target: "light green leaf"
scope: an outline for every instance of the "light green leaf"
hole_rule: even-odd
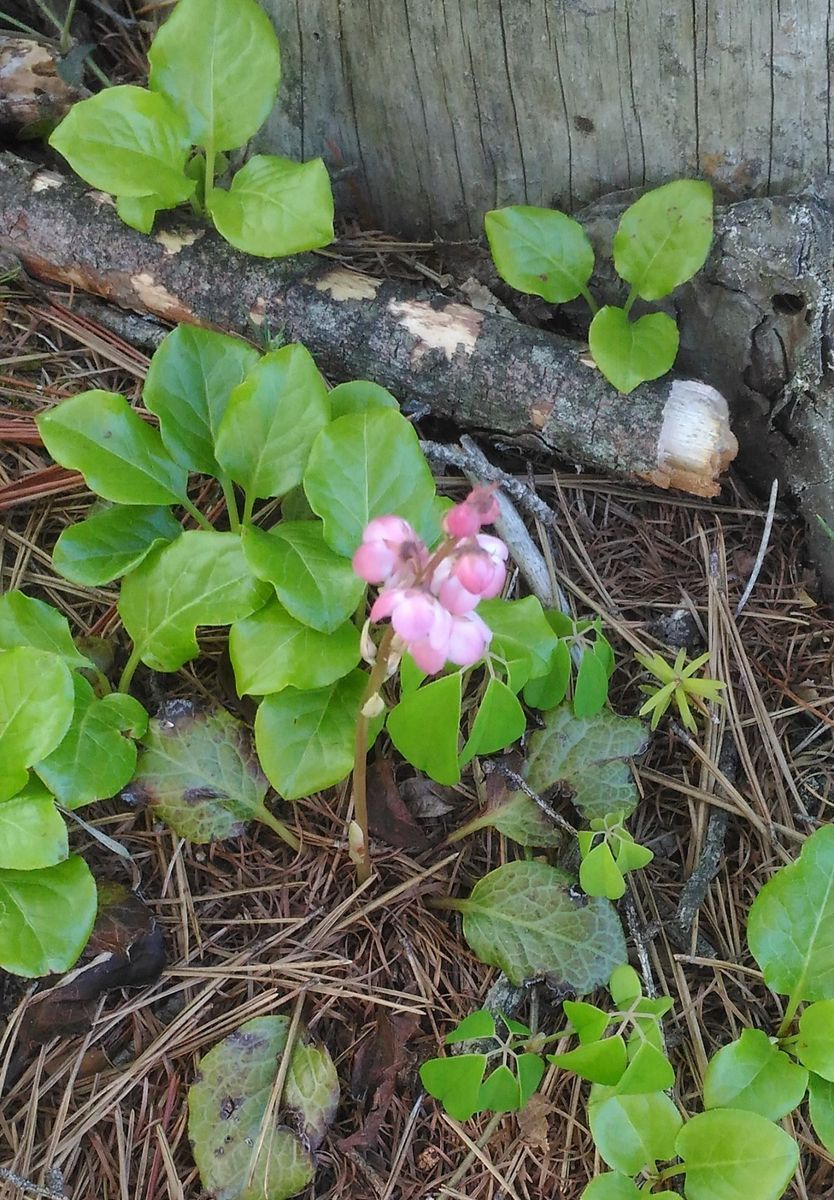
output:
[[[493,676],[488,682],[469,735],[460,758],[460,766],[466,765],[475,755],[486,755],[505,748],[520,738],[526,729],[526,716],[516,697],[507,685]]]
[[[75,963],[84,948],[95,920],[97,901],[95,882],[84,860],[76,855],[41,870],[0,870],[0,968],[17,975],[33,978],[69,970]]]
[[[324,538],[334,551],[350,557],[360,544],[365,526],[374,517],[395,514],[410,522],[421,536],[427,535],[436,523],[433,504],[435,496],[434,482],[413,427],[398,411],[374,408],[339,418],[323,429],[314,442],[304,476],[304,488],[313,509],[324,522]]]
[[[215,442],[219,426],[232,392],[259,360],[259,352],[241,340],[212,330],[181,324],[165,337],[152,357],[143,389],[143,400],[147,409],[159,418],[162,440],[169,453],[176,461],[190,470],[216,476],[221,473],[215,455]]]
[[[676,323],[668,314],[659,312],[644,315],[631,321],[622,308],[606,305],[595,314],[589,330],[589,345],[594,361],[608,381],[622,394],[629,394],[641,383],[658,378],[668,372],[674,364],[679,344],[679,335]]]
[[[12,797],[27,784],[27,769],[47,755],[61,742],[72,720],[74,699],[72,674],[64,661],[56,655],[26,646],[0,652],[0,801]]]
[[[798,1106],[807,1088],[809,1072],[789,1059],[761,1030],[745,1029],[737,1040],[721,1048],[710,1060],[704,1078],[704,1105],[705,1109],[730,1108],[757,1113],[770,1120],[777,1121]]]
[[[387,730],[397,750],[413,765],[439,783],[453,785],[460,780],[460,768],[458,764],[458,735],[461,712],[461,673],[455,672],[424,685],[417,690],[406,694],[388,715]]]
[[[795,1000],[815,1001],[834,998],[834,825],[819,828],[804,842],[799,858],[793,863],[781,868],[762,888],[751,907],[748,919],[747,937],[751,953],[762,970],[768,987]]]
[[[375,383],[365,380],[357,380],[340,384],[330,391],[329,398],[332,419],[335,420],[342,416],[372,408],[383,408],[400,409],[397,400],[388,390]]]
[[[455,903],[463,915],[464,936],[480,960],[499,967],[516,986],[528,980],[544,977],[557,986],[585,994],[608,979],[614,967],[625,960],[625,945],[619,919],[609,902],[582,896],[571,888],[569,876],[545,864],[533,861],[515,861],[495,869],[477,882],[469,898]]]
[[[0,595],[0,650],[11,650],[24,646],[58,655],[72,668],[84,668],[90,665],[89,660],[75,647],[67,619],[50,605],[15,589]]]
[[[65,823],[55,807],[53,797],[48,794],[29,794],[25,791],[0,803],[0,869],[14,869],[28,871],[51,866],[66,859],[68,854],[68,838]]]
[[[220,423],[216,443],[216,456],[221,468],[252,497],[281,496],[300,482],[314,439],[327,423],[329,415],[326,386],[309,352],[299,344],[291,344],[264,355],[248,373],[245,379],[232,393]]]
[[[268,695],[290,687],[302,690],[322,688],[351,672],[360,660],[359,631],[350,621],[327,635],[299,622],[286,611],[274,596],[266,606],[231,627],[229,642],[230,655],[239,694]]]
[[[488,1060],[486,1054],[462,1054],[448,1057],[431,1059],[422,1064],[419,1074],[422,1085],[429,1094],[441,1102],[446,1112],[456,1120],[466,1121],[480,1109],[480,1093],[481,1083]]]
[[[565,697],[571,676],[571,659],[569,647],[565,641],[560,639],[552,651],[549,667],[547,673],[534,679],[528,680],[524,687],[524,701],[528,706],[546,710],[553,708],[560,704]]]
[[[182,533],[182,527],[167,507],[132,505],[115,505],[93,515],[65,529],[60,535],[53,551],[53,565],[64,577],[84,586],[96,587],[121,577],[138,566],[158,543],[172,541]]]
[[[616,849],[615,862],[617,867],[623,874],[641,869],[649,864],[654,858],[653,852],[646,847],[636,842],[624,832],[611,840]]]
[[[625,1042],[619,1034],[611,1037],[584,1044],[568,1052],[548,1055],[549,1061],[594,1083],[612,1085],[618,1083],[627,1066],[627,1055]]]
[[[249,571],[238,536],[225,532],[188,531],[175,541],[152,552],[123,582],[118,605],[119,614],[143,661],[155,671],[174,671],[197,655],[196,627],[204,625],[226,625],[245,617],[263,605],[270,594],[268,586],[255,579]]]
[[[705,263],[713,239],[713,195],[709,183],[697,180],[678,180],[646,193],[624,212],[613,240],[614,263],[618,273],[644,300],[656,300],[667,295],[694,275]]]
[[[498,598],[482,602],[478,608],[478,613],[493,632],[493,638],[489,650],[491,657],[507,661],[509,675],[508,684],[515,693],[530,679],[545,675],[548,671],[557,640],[538,599],[530,595],[520,600],[508,601]]]
[[[684,1160],[686,1170],[685,1193],[688,1200],[773,1200],[780,1198],[799,1164],[799,1150],[796,1141],[778,1126],[758,1114],[731,1109],[714,1109],[698,1115],[687,1122],[678,1136],[674,1151]]]
[[[280,81],[281,62],[277,38],[268,17],[254,0],[181,0],[156,34],[148,55],[150,66],[149,87],[165,94],[184,116],[190,141],[217,151],[236,149],[248,141],[258,130],[272,109]]]
[[[139,233],[147,234],[151,232],[157,211],[171,206],[162,201],[161,197],[155,194],[139,196],[116,196],[116,210],[121,220],[130,227],[136,229]]]
[[[184,170],[190,143],[184,121],[164,97],[132,85],[106,88],[88,99],[75,103],[51,135],[48,143],[65,158],[76,173],[95,188],[124,197],[145,197],[153,195],[159,207],[170,207],[189,198],[194,189],[194,182],[187,177]]]
[[[540,296],[550,303],[561,304],[576,298],[586,287],[594,267],[594,251],[582,227],[563,212],[529,206],[512,206],[488,212],[485,216],[484,224],[493,260],[501,278],[519,291]]]
[[[474,1011],[462,1020],[444,1039],[444,1044],[450,1045],[469,1040],[496,1037],[495,1020],[490,1012],[482,1009]]]
[[[356,719],[367,685],[367,674],[357,670],[327,687],[311,691],[299,691],[291,687],[266,697],[259,707],[255,724],[256,747],[262,766],[271,784],[281,796],[288,800],[294,800],[335,785],[348,775],[353,765]]]
[[[817,1136],[822,1144],[829,1152],[834,1153],[834,1083],[824,1080],[811,1072],[809,1083],[809,1111],[812,1125]]]
[[[502,1064],[492,1071],[482,1084],[479,1097],[479,1109],[505,1113],[517,1111],[521,1102],[519,1082],[509,1066]]]
[[[820,1001],[811,1005],[803,1011],[800,1018],[798,1040],[795,1046],[795,1053],[804,1066],[829,1082],[834,1082],[834,999]]]
[[[282,257],[329,245],[333,240],[334,205],[329,175],[322,159],[318,158],[301,164],[273,155],[255,155],[235,175],[229,190],[215,189],[211,195],[210,212],[218,232],[238,250],[261,257]]]
[[[616,1087],[617,1095],[645,1094],[662,1091],[672,1088],[676,1079],[674,1069],[665,1054],[637,1029],[629,1040],[629,1062]]]
[[[623,964],[612,973],[607,985],[615,1005],[620,1009],[627,1009],[642,996],[642,987],[639,975],[629,964]]]
[[[580,1200],[640,1200],[642,1194],[633,1181],[629,1177],[618,1172],[613,1172],[598,1176],[590,1182],[581,1194]],[[658,1193],[652,1193],[654,1200],[660,1200]]]
[[[682,1119],[673,1101],[662,1092],[630,1095],[611,1095],[608,1090],[594,1088],[588,1110],[590,1129],[599,1154],[607,1165],[628,1175],[635,1175],[659,1162],[673,1158],[675,1154],[675,1141],[682,1124]]]
[[[603,1010],[586,1002],[565,1000],[563,1004],[564,1012],[577,1034],[582,1045],[593,1043],[603,1037],[611,1021],[610,1015]]]
[[[574,714],[579,718],[592,717],[604,707],[608,694],[608,674],[605,661],[590,648],[586,648],[582,655],[577,675],[573,699]]]
[[[588,854],[584,856],[580,865],[579,876],[580,885],[588,895],[605,897],[611,900],[621,899],[625,892],[625,883],[622,873],[616,865],[607,842],[603,841],[594,846]]]
[[[257,577],[272,584],[284,608],[299,621],[325,633],[333,632],[354,614],[364,593],[365,583],[354,573],[350,560],[333,552],[324,540],[322,523],[318,520],[292,521],[285,520],[268,533],[254,527],[245,528],[242,537],[244,550],[251,569]]]
[[[517,1055],[515,1065],[519,1083],[520,1097],[519,1108],[524,1108],[532,1095],[538,1087],[545,1072],[545,1064],[540,1054],[528,1052]]]
[[[164,447],[159,433],[140,418],[120,395],[95,390],[81,393],[60,403],[37,418],[38,429],[51,456],[65,468],[80,471],[89,487],[104,498],[120,504],[166,505],[179,503],[186,494],[186,471],[170,458]]]

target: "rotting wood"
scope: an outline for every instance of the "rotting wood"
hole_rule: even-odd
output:
[[[84,88],[66,83],[59,71],[59,58],[54,49],[29,38],[0,35],[0,128],[10,131],[19,132],[45,124],[50,125],[58,121],[76,101],[90,94]]]

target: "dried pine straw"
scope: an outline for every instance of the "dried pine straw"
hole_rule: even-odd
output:
[[[515,851],[490,831],[469,839],[450,856],[438,848],[412,855],[377,847],[375,878],[356,892],[344,840],[346,786],[294,806],[305,845],[296,860],[269,830],[254,826],[240,841],[195,848],[113,801],[83,815],[129,850],[145,899],[164,926],[170,965],[156,985],[106,997],[89,1032],[48,1044],[0,1099],[0,1163],[28,1179],[63,1189],[77,1200],[196,1200],[201,1194],[187,1139],[185,1096],[201,1053],[246,1020],[264,1013],[291,1012],[301,996],[305,1018],[336,1060],[343,1091],[336,1122],[322,1149],[314,1194],[321,1200],[413,1200],[429,1196],[574,1200],[598,1167],[587,1127],[584,1084],[551,1067],[532,1122],[505,1118],[454,1188],[443,1189],[480,1133],[477,1121],[461,1128],[421,1094],[416,1070],[452,1023],[481,1002],[496,975],[467,952],[456,916],[432,912],[423,902],[432,893],[461,892]],[[693,743],[662,729],[637,774],[644,798],[633,822],[635,836],[655,849],[655,860],[633,883],[633,917],[655,989],[679,998],[666,1027],[679,1078],[677,1099],[689,1112],[698,1111],[699,1084],[708,1056],[747,1025],[776,1029],[780,1003],[766,991],[745,947],[745,914],[757,890],[819,821],[831,818],[832,628],[829,613],[816,601],[798,527],[777,512],[758,581],[741,616],[733,615],[759,550],[765,518],[760,505],[732,484],[715,505],[568,473],[536,475],[537,490],[559,513],[553,537],[559,580],[581,612],[600,611],[619,656],[611,698],[617,712],[634,713],[639,697],[630,644],[652,643],[651,622],[682,607],[692,614],[729,696],[719,722]],[[0,368],[0,431],[13,438],[34,412],[85,387],[103,387],[139,399],[142,355],[91,321],[75,318],[69,298],[36,298],[14,287],[7,296]],[[51,465],[33,436],[0,446],[0,495],[5,501],[0,549],[0,585],[24,588],[60,607],[77,632],[118,633],[114,587],[89,593],[55,576],[48,556],[60,529],[83,514],[91,499],[77,480],[45,476]],[[366,1109],[350,1092],[351,1068],[382,1012],[415,1014],[420,1023],[376,1146],[344,1152],[339,1143],[361,1128]],[[216,699],[242,714],[223,657],[223,637],[203,638],[207,655],[175,677],[136,676],[149,704],[177,689]],[[727,845],[688,936],[674,938],[674,917],[684,884],[698,863],[712,812],[728,813]],[[788,1195],[816,1200],[830,1193],[832,1161],[799,1115],[793,1124],[803,1150],[801,1170]],[[27,995],[8,980],[0,1036],[0,1081],[13,1051]],[[73,843],[105,877],[130,882],[130,865],[74,827]],[[471,778],[457,789],[458,812],[423,824],[433,843],[472,812],[477,801]],[[740,765],[734,780],[718,763],[725,730],[737,744]],[[541,1025],[555,1029],[559,1005],[539,991],[536,1006]],[[0,1195],[17,1200],[18,1188],[0,1182]],[[204,501],[218,501],[208,484]]]

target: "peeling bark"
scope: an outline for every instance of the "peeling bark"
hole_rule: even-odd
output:
[[[28,38],[0,35],[0,128],[15,133],[43,123],[50,125],[58,121],[76,101],[88,95],[86,89],[67,84],[58,72],[59,60],[54,49]]]

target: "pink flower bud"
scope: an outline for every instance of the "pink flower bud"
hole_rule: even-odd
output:
[[[362,542],[384,541],[389,543],[392,549],[398,548],[403,542],[419,540],[415,532],[408,522],[395,515],[386,515],[371,520],[364,529]]]
[[[468,551],[459,556],[452,569],[454,576],[468,592],[480,595],[492,584],[495,571],[495,565],[490,555],[485,550],[480,549]]]
[[[448,535],[456,539],[472,537],[478,532],[481,523],[478,513],[468,504],[464,503],[456,505],[447,511],[442,520],[443,528]]]
[[[480,525],[493,523],[499,515],[499,505],[495,494],[496,484],[474,488],[463,502],[478,514]]]
[[[479,547],[488,553],[495,563],[499,563],[506,562],[508,555],[508,548],[503,540],[491,535],[479,533],[475,539]]]
[[[363,542],[354,554],[352,562],[354,571],[360,578],[370,583],[380,583],[386,580],[392,572],[396,559],[395,552],[390,549],[381,541]]]
[[[474,610],[482,596],[473,593],[466,589],[455,576],[450,576],[440,586],[438,596],[440,602],[451,614],[460,615]]]
[[[391,615],[395,607],[401,600],[405,594],[403,589],[391,587],[382,590],[379,594],[371,609],[369,616],[371,621],[376,622],[383,620]]]
[[[465,615],[453,617],[451,633],[448,646],[448,660],[460,666],[471,666],[482,658],[492,638],[492,632],[477,614],[473,612]]]

